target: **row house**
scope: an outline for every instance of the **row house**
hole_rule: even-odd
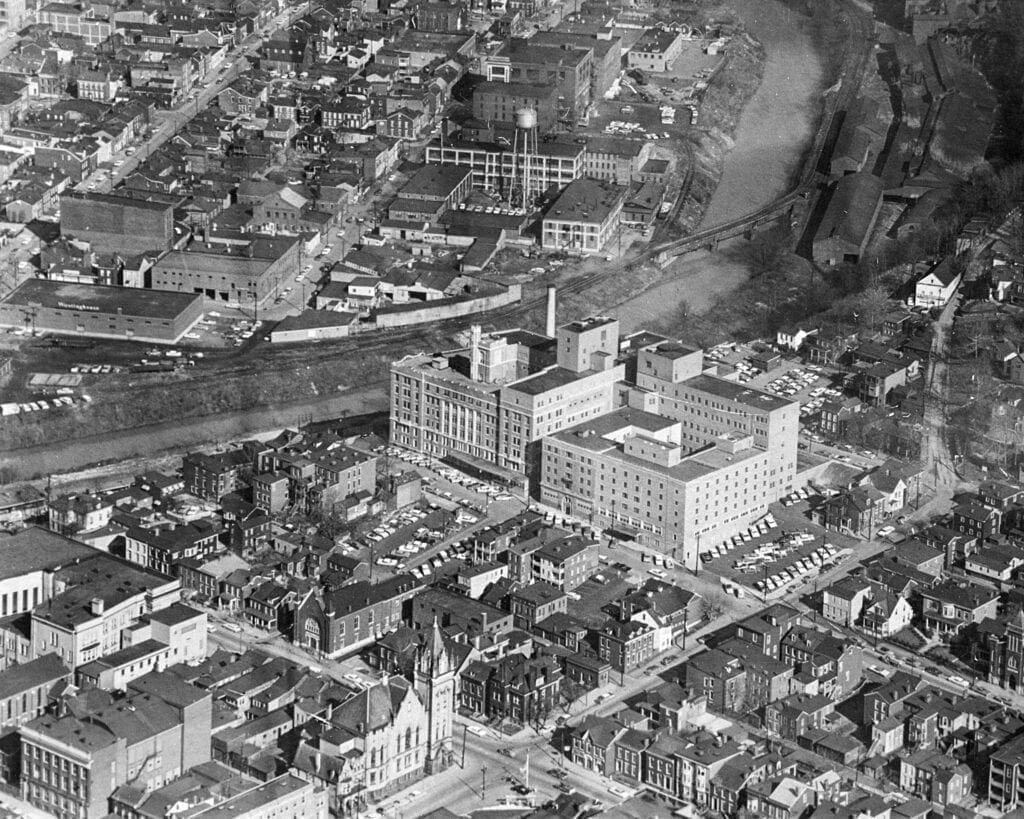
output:
[[[968,582],[950,580],[932,587],[921,590],[921,610],[925,628],[945,640],[950,639],[962,629],[970,624],[979,624],[987,618],[995,618],[998,612],[999,592],[993,589]]]
[[[655,629],[646,623],[636,620],[624,622],[610,618],[597,635],[599,658],[609,663],[613,669],[622,673],[626,673],[644,665],[655,654]]]
[[[612,776],[615,771],[616,756],[615,751],[616,742],[629,730],[614,718],[588,715],[581,724],[573,728],[570,754],[573,762],[589,770],[597,772],[604,776]]]
[[[823,695],[810,696],[795,694],[779,701],[767,704],[765,711],[765,725],[770,735],[795,741],[811,730],[824,728],[829,715],[834,711],[835,703],[831,698]]]
[[[211,519],[204,519],[170,528],[149,528],[131,527],[124,534],[124,555],[127,560],[165,575],[177,577],[180,572],[179,565],[185,559],[202,560],[217,550],[219,545],[219,536],[222,530],[220,524]]]
[[[818,681],[822,692],[835,699],[841,698],[851,693],[860,682],[862,676],[863,654],[859,646],[851,640],[844,640],[813,628],[794,626],[782,641],[779,659],[792,665],[797,672],[806,672]]]
[[[558,661],[553,657],[525,657],[519,654],[511,654],[497,660],[489,662],[478,661],[471,663],[461,675],[461,704],[471,712],[489,719],[508,720],[515,723],[525,724],[544,720],[558,705],[562,693],[563,674]]]

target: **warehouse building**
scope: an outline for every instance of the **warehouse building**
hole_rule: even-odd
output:
[[[140,254],[149,251],[167,251],[173,242],[173,207],[170,203],[113,194],[67,192],[60,199],[62,237],[88,242],[94,251],[102,253],[116,253],[123,256]]]
[[[521,184],[523,176],[523,160],[513,155],[513,147],[510,143],[475,142],[456,140],[446,140],[442,143],[434,143],[427,146],[425,161],[429,164],[453,165],[472,169],[472,186],[479,190],[491,191],[506,195],[512,186]],[[537,152],[529,156],[528,193],[530,197],[539,196],[553,186],[562,189],[584,174],[585,148],[581,144],[541,141]]]
[[[22,328],[41,332],[164,343],[177,343],[203,315],[203,300],[199,295],[152,290],[30,279],[0,300],[0,326]]]
[[[245,245],[194,243],[186,249],[173,251],[157,261],[152,271],[152,285],[156,289],[201,295],[230,305],[263,307],[274,299],[300,269],[300,238],[289,236],[261,236],[254,237]]]
[[[864,253],[877,221],[883,202],[883,184],[881,179],[866,172],[845,175],[836,183],[813,241],[812,250],[813,260],[818,264],[831,266],[843,263],[856,264]]]
[[[488,123],[496,122],[515,123],[517,111],[524,108],[532,109],[537,115],[537,126],[540,132],[545,133],[553,128],[557,121],[558,92],[554,84],[539,85],[535,84],[511,82],[482,82],[473,89],[473,116],[478,120]]]
[[[565,189],[542,218],[542,245],[545,249],[577,251],[587,253],[600,252],[616,232],[626,197],[626,188],[587,178],[583,178],[573,182]]]

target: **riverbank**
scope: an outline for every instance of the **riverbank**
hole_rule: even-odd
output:
[[[10,455],[0,456],[0,471],[4,482],[29,480],[77,469],[85,465],[143,457],[156,457],[169,450],[181,450],[215,442],[232,440],[290,426],[387,409],[387,387],[381,386],[351,390],[320,398],[281,402],[248,410],[142,426],[128,430],[83,436],[55,445],[43,445],[19,450]]]
[[[826,66],[808,30],[808,19],[777,0],[733,0],[730,7],[765,50],[762,81],[743,111],[732,137],[708,134],[698,152],[711,159],[703,184],[714,188],[700,222],[701,227],[729,221],[771,202],[791,187],[816,131],[826,79]],[[656,326],[669,333],[685,311],[701,316],[748,280],[742,250],[745,238],[723,243],[717,252],[700,252],[678,258],[665,270],[665,279],[641,293],[609,307],[627,330]]]

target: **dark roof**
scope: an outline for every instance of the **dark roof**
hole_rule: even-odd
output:
[[[74,563],[97,554],[96,550],[63,536],[38,527],[31,527],[11,536],[0,538],[0,580],[20,576],[33,571],[46,570],[52,571],[62,566]]]
[[[431,200],[442,200],[451,194],[472,173],[471,169],[459,166],[437,165],[427,165],[417,171],[400,190],[399,194],[400,198],[417,197],[427,197]]]
[[[883,184],[881,179],[864,172],[846,175],[838,181],[816,234],[815,242],[830,238],[838,238],[858,246],[866,239],[873,222],[876,210],[882,198]]]
[[[349,326],[358,320],[358,314],[353,312],[321,310],[307,310],[297,315],[289,316],[284,319],[274,328],[272,332],[286,332],[299,330]]]
[[[22,665],[9,666],[0,676],[0,703],[10,697],[44,684],[58,680],[71,674],[71,670],[66,667],[58,655],[53,653],[43,655]]]
[[[19,306],[40,306],[50,309],[80,309],[86,312],[114,314],[119,313],[130,316],[168,320],[174,319],[203,296],[195,294],[137,288],[131,288],[35,279],[28,279],[5,297],[3,303]]]

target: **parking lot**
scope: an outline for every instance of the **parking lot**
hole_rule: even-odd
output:
[[[370,560],[374,578],[383,573],[409,572],[422,579],[437,575],[448,575],[456,572],[469,551],[473,532],[493,521],[503,520],[525,509],[525,502],[495,485],[474,478],[426,456],[394,447],[379,450],[389,459],[388,469],[393,475],[405,471],[411,465],[424,481],[424,500],[412,507],[387,513],[376,526],[365,528],[341,547],[346,554]]]
[[[840,533],[826,530],[810,521],[807,509],[819,499],[810,490],[804,489],[797,493],[799,500],[787,506],[773,504],[769,513],[743,533],[711,546],[700,554],[701,570],[721,577],[723,588],[728,592],[740,596],[751,594],[761,597],[793,592],[854,554],[854,548],[859,542]]]

